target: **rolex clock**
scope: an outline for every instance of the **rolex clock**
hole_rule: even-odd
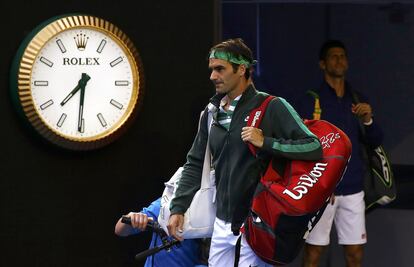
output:
[[[34,29],[22,43],[13,62],[11,74],[11,94],[17,108],[25,120],[43,138],[61,147],[73,150],[88,150],[101,147],[113,141],[123,133],[134,118],[142,98],[143,88],[143,71],[141,61],[137,51],[130,39],[118,28],[110,22],[97,17],[85,15],[67,15],[50,19]]]

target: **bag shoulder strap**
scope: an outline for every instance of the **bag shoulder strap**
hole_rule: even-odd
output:
[[[207,106],[206,110],[208,113],[207,124],[208,130],[208,134],[210,134],[210,130],[212,125],[213,117],[213,113],[215,112],[216,108],[212,103],[209,103]]]
[[[235,248],[235,256],[234,267],[238,267],[239,265],[240,256],[241,246],[241,240],[242,236],[241,234],[237,240]]]
[[[313,97],[315,101],[314,107],[313,118],[315,120],[320,120],[321,118],[322,108],[321,110],[320,103],[319,95],[316,91],[312,90],[308,90],[307,93]]]
[[[360,103],[360,98],[358,93],[353,90],[347,89],[350,90],[351,95],[352,99],[352,102],[355,104]],[[366,136],[365,129],[365,128],[361,120],[359,118],[358,121],[360,133],[365,137]]]
[[[207,112],[207,125],[208,133],[206,146],[204,160],[202,172],[201,185],[200,183],[201,188],[208,188],[212,187],[215,183],[214,179],[213,178],[210,174],[212,163],[212,159],[211,152],[209,147],[210,139],[210,132],[212,124],[212,112],[208,109],[204,112]]]
[[[358,93],[353,90],[349,89],[346,89],[350,91],[352,98],[352,102],[356,104],[361,102],[360,99],[360,97]]]
[[[276,97],[271,95],[270,95],[266,97],[266,98],[261,104],[258,108],[254,109],[250,112],[249,117],[247,124],[247,126],[258,128],[263,118],[265,112],[270,101]],[[254,156],[256,156],[257,150],[255,146],[254,146],[250,143],[248,143],[248,145],[249,149]]]

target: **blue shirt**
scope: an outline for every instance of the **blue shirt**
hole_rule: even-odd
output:
[[[374,119],[372,124],[368,126],[364,126],[366,134],[364,138],[360,132],[359,119],[352,113],[351,108],[353,101],[350,85],[346,82],[346,89],[343,97],[338,97],[334,89],[329,86],[326,82],[323,82],[319,89],[314,91],[319,95],[321,111],[321,119],[331,122],[345,132],[351,140],[352,146],[352,151],[351,158],[343,178],[336,188],[335,195],[345,195],[357,193],[363,190],[363,180],[367,167],[362,154],[363,142],[377,148],[382,143],[382,132]],[[315,99],[309,95],[301,103],[298,108],[300,115],[307,119],[312,119],[314,110]],[[367,98],[359,93],[360,102],[368,103]]]
[[[197,265],[198,258],[199,254],[199,245],[197,240],[189,239],[182,242],[179,248],[175,247],[171,248],[170,252],[163,250],[147,258],[144,267],[184,267],[205,266],[203,265]],[[143,213],[152,218],[156,221],[159,215],[161,199],[159,198],[153,202],[147,207],[142,209],[141,213]],[[161,238],[154,233],[150,244],[150,248],[162,245]],[[136,234],[140,232],[139,230],[136,230]]]

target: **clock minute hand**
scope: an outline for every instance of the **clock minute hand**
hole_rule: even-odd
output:
[[[78,130],[79,132],[83,132],[83,116],[84,100],[84,96],[85,88],[83,85],[80,90],[80,102],[79,107],[78,124]]]
[[[84,122],[83,117],[84,101],[85,89],[86,85],[90,78],[91,77],[84,73],[82,75],[82,79],[84,79],[84,81],[80,87],[80,102],[79,106],[78,125],[78,130],[79,132],[83,132]]]

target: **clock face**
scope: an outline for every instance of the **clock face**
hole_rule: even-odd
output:
[[[143,80],[142,65],[136,49],[129,38],[119,29],[108,21],[92,16],[75,15],[54,18],[37,27],[26,39],[22,44],[15,58],[11,73],[11,94],[16,103],[16,107],[24,117],[41,136],[51,142],[65,148],[79,150],[87,150],[103,146],[113,141],[122,134],[135,116],[138,106],[142,100]]]
[[[132,65],[122,47],[114,39],[100,31],[86,28],[79,28],[64,31],[51,38],[40,51],[33,65],[31,80],[31,89],[34,106],[44,122],[55,131],[65,136],[79,138],[87,138],[101,135],[117,126],[118,122],[123,120],[130,105],[135,103],[133,91],[134,78]],[[81,96],[83,92],[83,103],[81,103]],[[84,82],[84,86],[79,86]]]

